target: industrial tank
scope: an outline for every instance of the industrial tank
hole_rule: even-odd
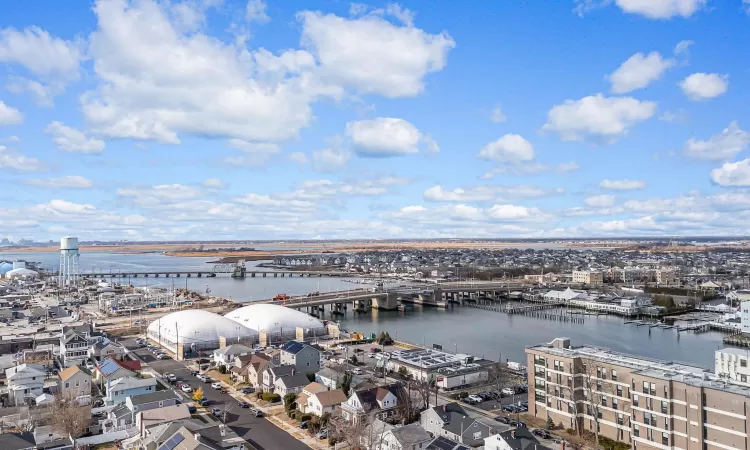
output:
[[[60,249],[63,250],[79,250],[78,239],[77,237],[73,237],[67,236],[69,237],[65,237],[61,238],[61,242]]]

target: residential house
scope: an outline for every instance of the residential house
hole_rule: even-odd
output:
[[[174,391],[168,390],[163,390],[148,394],[144,394],[126,398],[125,404],[134,416],[139,412],[175,405],[180,401],[180,397]]]
[[[154,450],[163,448],[181,450],[242,450],[246,448],[245,441],[234,432],[223,424],[213,425],[207,425],[195,420],[180,420],[162,426],[162,428],[155,427],[151,430],[157,432],[142,440],[142,448],[149,450]]]
[[[56,430],[53,426],[47,425],[35,427],[33,434],[36,445],[35,449],[56,449],[54,450],[70,449],[74,446],[70,439],[69,435]],[[0,447],[4,450],[4,447]]]
[[[341,413],[343,418],[348,421],[355,423],[365,414],[374,414],[378,419],[384,420],[394,415],[399,405],[399,398],[403,398],[404,393],[403,386],[399,383],[392,383],[392,384],[361,389],[354,391],[347,400],[347,401],[341,404]]]
[[[310,372],[314,373],[318,371],[323,367],[321,353],[318,349],[303,342],[293,341],[289,341],[281,347],[281,365],[292,365],[296,367],[299,372],[306,373]]]
[[[0,447],[4,450],[36,450],[36,446],[33,434],[28,432],[23,433],[6,433],[0,434]]]
[[[218,365],[229,365],[233,363],[236,356],[247,355],[251,354],[253,350],[246,346],[239,344],[233,344],[226,347],[217,349],[213,351],[213,356],[214,362]]]
[[[539,441],[527,428],[522,427],[520,428],[507,430],[507,431],[492,435],[484,439],[484,450],[544,450],[548,448],[542,445]]]
[[[303,387],[310,383],[307,375],[296,373],[289,376],[278,377],[274,383],[274,393],[276,393],[283,397],[288,394],[296,394],[302,391]]]
[[[94,358],[98,361],[101,361],[107,358],[113,358],[117,360],[122,360],[124,356],[125,352],[124,346],[113,342],[106,338],[105,338],[89,346],[88,353],[89,358]]]
[[[60,336],[60,357],[63,366],[67,368],[77,365],[83,365],[88,357],[88,352],[91,344],[84,334],[78,333],[74,331],[70,331]]]
[[[448,404],[436,406],[422,412],[420,420],[422,427],[434,436],[442,436],[447,438],[472,447],[477,447],[483,445],[484,439],[490,435],[490,427],[468,416],[468,414],[461,406],[454,402]]]
[[[284,365],[276,367],[269,366],[264,369],[262,373],[262,381],[260,388],[265,392],[269,392],[273,391],[277,379],[282,377],[294,375],[296,372],[295,366],[287,365]]]
[[[247,383],[253,386],[261,386],[263,383],[263,372],[270,366],[274,365],[271,358],[264,354],[260,353],[255,353],[257,354],[250,355],[249,362],[238,371],[236,375],[239,381]],[[235,364],[237,364],[237,360],[241,361],[246,356],[241,356],[236,359]]]
[[[471,450],[469,447],[446,438],[442,436],[438,436],[425,446],[423,450]]]
[[[123,377],[134,377],[140,369],[140,364],[136,361],[119,361],[113,358],[106,358],[96,369],[94,373],[96,382],[103,386],[107,383]]]
[[[87,370],[77,366],[73,366],[61,371],[58,375],[58,390],[63,398],[72,399],[83,399],[88,398],[89,402],[92,391],[92,376]]]
[[[126,404],[123,404],[114,408],[107,413],[107,418],[101,422],[103,431],[105,433],[126,427],[133,426],[134,421],[133,412]]]
[[[346,371],[344,366],[334,366],[330,367],[325,367],[315,373],[315,381],[325,386],[329,389],[335,389],[339,387]],[[351,385],[356,386],[364,381],[357,376],[353,376]]]
[[[347,398],[342,389],[334,389],[336,390],[318,392],[308,397],[305,412],[319,417],[326,413],[332,414],[338,406],[347,401]]]
[[[383,434],[378,445],[371,447],[370,450],[418,450],[422,449],[433,439],[421,425],[417,423],[413,423],[408,425],[392,427]]]
[[[124,403],[128,397],[134,397],[140,395],[152,393],[157,391],[157,382],[155,378],[138,378],[128,376],[117,379],[110,382],[104,399],[106,405],[110,406]]]
[[[297,397],[296,401],[298,410],[304,413],[306,412],[307,404],[309,398],[313,395],[327,390],[326,386],[323,385],[316,382],[312,382],[303,387],[301,392]]]
[[[6,382],[8,390],[8,400],[11,405],[22,405],[26,403],[29,398],[36,398],[42,394],[43,390],[45,375],[45,370],[41,365],[27,364],[21,364],[5,370],[6,376]]]
[[[191,414],[188,410],[188,405],[184,404],[175,404],[175,405],[142,411],[138,412],[135,416],[135,424],[142,434],[146,430],[164,423],[187,419],[191,418]]]

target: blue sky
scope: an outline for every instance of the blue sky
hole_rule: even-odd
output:
[[[0,173],[6,187],[0,197],[0,237],[50,239],[71,233],[83,239],[279,239],[308,238],[572,237],[676,235],[747,235],[750,212],[750,138],[747,100],[750,96],[750,4],[742,0],[605,0],[469,2],[279,2],[214,0],[154,1],[103,0],[96,2],[14,2],[0,6]]]

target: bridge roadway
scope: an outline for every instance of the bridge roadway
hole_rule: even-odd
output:
[[[128,278],[147,277],[152,276],[157,278],[161,276],[168,277],[190,277],[194,276],[199,277],[214,277],[220,273],[234,273],[230,270],[209,270],[165,270],[114,272],[87,272],[80,275],[83,278]],[[349,272],[315,271],[244,271],[241,278],[252,277],[292,277],[296,276],[301,277],[336,277],[353,276]]]

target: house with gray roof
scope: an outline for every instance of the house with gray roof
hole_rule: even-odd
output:
[[[132,413],[134,415],[139,412],[157,408],[161,408],[174,405],[179,402],[180,398],[173,390],[163,390],[148,394],[144,394],[126,398],[125,404]]]
[[[527,428],[521,427],[522,428],[512,429],[496,434],[489,436],[484,439],[485,450],[549,450],[548,447],[543,446],[539,441]]]
[[[471,450],[470,447],[463,445],[451,440],[441,436],[438,436],[430,442],[424,447],[424,450]]]
[[[241,356],[250,355],[253,351],[251,348],[240,344],[234,344],[214,350],[213,355],[214,362],[218,365],[231,365],[237,356]]]
[[[372,447],[371,450],[414,450],[421,449],[433,439],[419,423],[413,423],[408,425],[392,427],[383,434],[381,440],[377,445]]]
[[[274,384],[274,392],[284,397],[286,395],[292,393],[296,394],[302,391],[303,388],[310,383],[306,375],[298,373],[293,374],[295,375],[286,376],[278,378]]]
[[[420,422],[423,428],[434,436],[441,436],[472,447],[477,447],[484,444],[484,439],[489,436],[491,431],[490,427],[468,416],[468,414],[461,406],[454,402],[448,404],[436,406],[426,410],[421,413]]]
[[[267,366],[262,373],[262,382],[261,389],[265,392],[271,392],[275,388],[275,384],[278,379],[282,377],[291,376],[296,373],[296,367],[292,365],[282,365],[280,366]]]

